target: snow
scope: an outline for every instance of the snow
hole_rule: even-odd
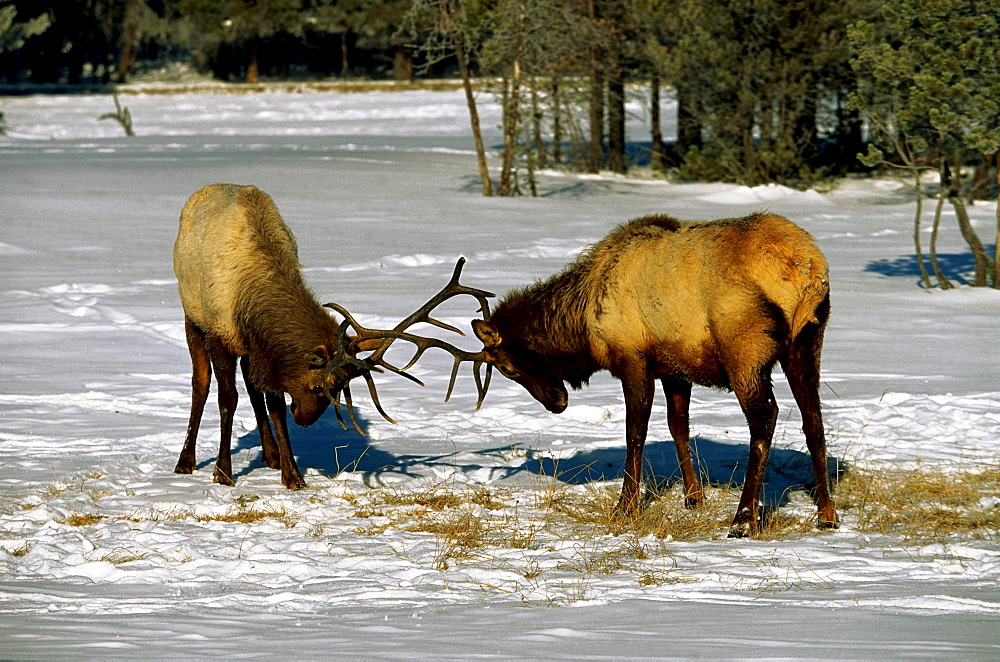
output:
[[[365,324],[388,325],[406,315],[445,283],[458,256],[468,258],[462,282],[501,293],[552,273],[618,223],[654,211],[684,218],[722,218],[765,209],[788,216],[812,233],[831,263],[833,309],[823,360],[825,420],[831,458],[871,470],[930,467],[956,471],[998,466],[1000,395],[994,376],[999,292],[964,287],[948,293],[919,290],[909,234],[914,200],[894,182],[848,180],[831,192],[544,172],[540,199],[481,197],[462,92],[322,93],[123,95],[139,136],[126,140],[117,124],[95,119],[114,106],[105,96],[30,96],[0,100],[9,129],[0,142],[0,646],[4,658],[361,657],[365,658],[848,657],[996,658],[1000,652],[1000,547],[995,536],[911,544],[854,530],[848,516],[839,531],[798,534],[779,540],[727,540],[725,521],[714,536],[692,542],[545,530],[539,501],[554,490],[572,496],[617,483],[623,450],[624,407],[618,384],[605,374],[572,396],[565,414],[551,416],[515,384],[496,377],[482,410],[475,411],[472,378],[464,368],[451,403],[443,403],[451,360],[430,354],[413,370],[426,387],[378,375],[382,403],[399,424],[387,424],[360,393],[355,400],[368,438],[340,429],[331,411],[311,428],[292,428],[293,445],[310,488],[289,493],[263,461],[249,401],[242,396],[234,433],[236,488],[211,483],[218,413],[207,410],[194,475],[172,474],[188,417],[190,368],[170,256],[178,212],[192,191],[213,182],[254,183],[272,195],[298,239],[305,276],[321,301],[342,303]],[[498,543],[465,558],[450,558],[439,535],[408,529],[379,508],[379,494],[486,489],[499,505],[464,504],[471,522],[498,522],[534,539],[532,544]],[[741,475],[747,452],[746,426],[731,394],[695,388],[691,419],[700,460],[715,481]],[[777,373],[780,417],[770,464],[795,467],[806,451],[791,394]],[[667,477],[677,469],[661,399],[656,401],[646,456],[652,472]],[[953,273],[968,272],[972,262],[952,224],[938,249]],[[800,493],[783,494],[796,481],[773,475],[766,498],[785,509],[807,508]],[[476,305],[456,300],[441,309],[444,320],[466,327]],[[995,206],[977,203],[970,212],[983,237],[992,235]],[[488,144],[498,145],[498,110],[481,98]],[[633,139],[645,139],[640,115],[628,125]],[[250,522],[225,521],[249,512],[261,514]],[[595,561],[614,557],[619,565],[600,568]]]

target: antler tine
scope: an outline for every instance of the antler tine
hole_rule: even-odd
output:
[[[450,298],[464,294],[472,296],[480,303],[480,310],[485,320],[490,315],[488,299],[497,295],[487,291],[463,285],[459,282],[462,270],[466,261],[465,257],[459,257],[454,268],[452,277],[445,286],[422,306],[395,326],[392,331],[400,332],[421,321],[462,335],[466,335],[460,329],[431,317],[430,312],[439,305]],[[391,341],[384,343],[370,356],[379,360],[388,349]]]
[[[448,402],[451,396],[457,377],[459,368],[464,359],[473,361],[473,374],[477,389],[478,399],[476,403],[476,409],[479,410],[485,398],[490,383],[492,372],[492,364],[484,360],[481,352],[464,357],[456,356],[451,375],[447,392],[444,401]],[[486,367],[486,372],[485,381],[481,378],[479,368],[485,363]]]
[[[363,376],[367,383],[372,400],[377,410],[382,416],[386,420],[391,423],[395,424],[398,422],[388,416],[382,407],[379,400],[373,379],[371,376],[370,372],[365,372]]]
[[[466,260],[461,256],[456,263],[451,279],[445,286],[422,306],[390,330],[370,329],[364,327],[342,306],[332,302],[324,304],[345,318],[338,331],[335,356],[328,362],[325,370],[324,393],[334,405],[336,414],[343,430],[347,428],[340,411],[340,394],[343,393],[350,421],[359,434],[366,436],[356,419],[349,387],[350,379],[362,375],[366,382],[374,405],[383,418],[392,423],[396,423],[381,406],[371,371],[381,372],[380,366],[423,386],[422,381],[407,372],[430,347],[437,347],[454,355],[454,364],[445,401],[450,399],[461,363],[467,361],[473,362],[473,370],[478,396],[476,408],[480,408],[487,392],[492,372],[492,366],[484,351],[474,353],[462,350],[442,340],[408,333],[406,329],[417,323],[426,323],[463,335],[460,329],[431,317],[431,311],[446,300],[464,294],[475,297],[480,304],[480,311],[486,320],[490,314],[488,298],[496,295],[484,290],[468,287],[460,283],[461,272]],[[385,353],[395,339],[408,341],[415,346],[414,354],[403,368],[398,368],[384,359]],[[366,358],[360,360],[355,354],[375,348]],[[479,367],[486,363],[485,381],[481,376]],[[347,329],[352,330],[355,335],[348,340]],[[357,373],[346,370],[346,366],[352,366]]]
[[[351,422],[356,431],[362,436],[367,436],[365,432],[361,428],[356,419],[355,415],[349,386],[345,386],[343,390],[345,398],[345,402]],[[369,378],[370,380],[370,373],[364,373]]]

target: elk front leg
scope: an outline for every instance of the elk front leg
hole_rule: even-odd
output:
[[[683,481],[685,498],[684,502],[685,508],[695,508],[703,502],[703,492],[691,454],[689,423],[689,411],[691,383],[681,380],[662,379],[661,383],[667,400],[668,426],[675,443],[679,467]]]
[[[288,489],[301,489],[307,486],[298,468],[292,451],[288,432],[286,414],[286,406],[284,394],[267,392],[265,396],[269,413],[277,441],[278,452],[280,457],[281,479],[284,486]]]
[[[769,378],[765,375],[761,375],[756,383],[746,388],[735,389],[747,421],[750,433],[750,451],[741,498],[728,537],[745,537],[759,534],[759,525],[758,512],[760,504],[760,494],[778,412]]]
[[[276,444],[268,414],[263,393],[252,384],[249,374],[248,358],[244,356],[241,360],[241,367],[247,392],[253,408],[261,440],[263,460],[269,468],[277,469],[281,466],[279,450]]]
[[[218,396],[221,424],[221,431],[219,451],[213,477],[215,483],[231,486],[233,485],[231,458],[231,439],[234,415],[238,401],[238,395],[235,382],[236,358],[218,341],[210,336],[207,341],[208,350],[211,357],[219,392]]]
[[[195,455],[196,441],[205,404],[209,393],[211,378],[211,362],[207,348],[205,336],[189,318],[185,317],[185,332],[192,363],[192,401],[185,441],[173,472],[181,474],[189,474],[193,472],[196,459]]]
[[[620,376],[622,383],[626,407],[626,456],[622,491],[615,510],[618,514],[628,516],[637,514],[640,503],[643,449],[646,438],[654,391],[653,380],[645,363],[636,362],[625,367]]]

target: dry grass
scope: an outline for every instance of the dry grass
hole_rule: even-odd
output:
[[[64,518],[63,523],[70,526],[79,527],[91,525],[99,522],[106,518],[104,515],[93,513],[87,513],[83,514],[77,513]]]
[[[679,486],[660,494],[650,494],[642,511],[634,517],[624,518],[614,511],[621,488],[616,484],[590,488],[582,491],[563,490],[554,495],[547,494],[544,501],[549,525],[557,530],[566,529],[567,534],[576,537],[629,534],[638,537],[653,536],[660,539],[683,541],[691,541],[715,538],[727,532],[738,495],[732,486],[706,487],[704,504],[694,509],[684,509],[682,495]]]
[[[105,561],[117,565],[145,559],[148,553],[146,552],[137,551],[122,547],[118,547],[108,551],[96,559],[100,561]]]
[[[976,472],[950,472],[938,469],[897,470],[876,473],[849,472],[838,485],[836,492],[837,503],[842,512],[856,518],[855,529],[864,532],[898,536],[909,542],[928,542],[942,540],[954,535],[965,535],[975,539],[998,539],[1000,532],[1000,506],[993,501],[1000,493],[1000,469],[994,467]]]

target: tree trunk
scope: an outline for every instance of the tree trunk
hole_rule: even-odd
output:
[[[340,74],[342,78],[349,76],[350,72],[349,57],[349,51],[347,39],[348,33],[349,32],[345,31],[340,33],[340,44],[341,66],[341,72]]]
[[[989,267],[990,260],[982,243],[972,225],[965,205],[961,198],[961,154],[954,154],[954,168],[949,178],[947,161],[945,161],[943,172],[944,176],[942,182],[946,187],[949,201],[955,210],[960,232],[973,254],[975,264],[975,268],[972,285],[976,287],[985,287],[987,283],[987,271]]]
[[[922,216],[923,198],[918,171],[917,171],[915,179],[916,181],[915,186],[917,201],[914,223],[913,237],[915,248],[915,253],[921,276],[921,281],[924,288],[929,290],[932,286],[929,276],[924,263],[920,237],[921,220]],[[931,249],[933,254],[934,246],[932,241],[932,245]]]
[[[137,30],[135,0],[128,3],[129,4],[126,10],[126,17],[122,39],[123,39],[121,53],[115,77],[115,82],[120,84],[125,82],[136,60],[136,50],[135,46]]]
[[[953,289],[954,285],[950,281],[943,272],[937,259],[937,242],[939,234],[940,223],[945,197],[943,188],[937,200],[933,222],[930,243],[930,260],[933,271],[938,282],[939,287],[943,290]],[[926,276],[926,272],[921,258],[920,264],[922,273]],[[918,186],[918,208],[920,205],[919,201],[922,196]]]
[[[252,39],[249,46],[250,50],[245,82],[249,84],[255,84],[259,83],[258,61],[258,50],[256,40]]]
[[[506,100],[504,112],[504,148],[501,173],[500,196],[510,196],[514,194],[514,185],[512,179],[512,174],[516,152],[516,143],[519,108],[520,86],[520,47],[515,57],[513,65],[513,73],[509,85],[510,91]]]
[[[996,229],[994,253],[993,288],[1000,288],[1000,150],[993,156],[997,167],[996,175],[998,190],[998,199],[996,209]]]
[[[625,101],[623,74],[621,68],[615,65],[608,83],[608,118],[609,168],[614,172],[623,174],[626,170]]]
[[[547,164],[547,152],[545,142],[542,133],[542,124],[543,114],[541,110],[538,98],[538,92],[537,79],[532,76],[531,84],[532,133],[536,158],[536,164],[538,168],[545,168]],[[533,195],[537,196],[537,192]]]
[[[589,63],[590,89],[590,131],[589,170],[594,173],[599,172],[604,164],[603,146],[604,142],[604,78],[597,48],[591,46],[588,53]],[[595,0],[588,0],[589,19],[596,25],[598,18],[598,14]]]
[[[483,187],[483,196],[490,197],[494,195],[488,169],[477,107],[472,87],[471,80],[464,52],[464,46],[459,36],[453,35],[455,51],[467,103],[477,156],[479,172]]]
[[[662,125],[660,107],[661,102],[660,87],[661,83],[659,77],[655,76],[651,79],[650,96],[651,138],[651,167],[655,170],[662,170],[664,166],[664,148],[662,136]]]
[[[560,91],[559,82],[554,80],[552,84],[551,93],[552,107],[553,159],[558,166],[562,163],[562,121]],[[1000,221],[998,221],[998,233],[1000,233]]]
[[[413,71],[412,50],[410,46],[402,45],[397,48],[394,57],[393,75],[395,80],[400,81],[413,81]]]
[[[702,143],[701,130],[701,123],[693,111],[694,104],[691,93],[682,88],[678,88],[676,92],[677,99],[678,131],[678,137],[677,150],[682,157],[690,147],[700,147]]]
[[[973,228],[964,203],[959,196],[952,196],[948,198],[956,213],[960,230],[963,238],[969,246],[974,256],[975,268],[972,285],[976,287],[985,287],[987,283],[987,276],[990,260],[981,241]]]
[[[590,140],[588,166],[589,171],[595,173],[600,171],[604,164],[604,85],[603,78],[595,65],[592,64],[590,75],[590,106],[589,110]]]

